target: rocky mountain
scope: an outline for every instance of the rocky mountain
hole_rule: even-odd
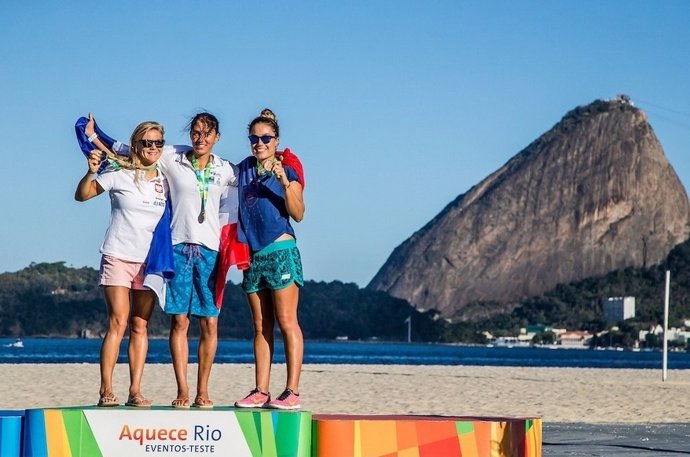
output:
[[[506,311],[524,298],[543,293],[558,284],[601,275],[623,268],[651,266],[662,261],[673,247],[690,237],[690,204],[684,188],[668,161],[643,111],[634,106],[628,97],[622,96],[612,100],[599,100],[568,112],[554,127],[508,161],[505,165],[449,204],[432,220],[397,247],[367,287],[388,292],[421,308],[436,308],[446,317],[463,320]],[[490,305],[477,305],[478,302],[495,302]]]

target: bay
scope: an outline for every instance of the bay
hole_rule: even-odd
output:
[[[662,369],[662,354],[658,351],[637,351],[573,349],[555,349],[544,347],[495,347],[389,342],[306,341],[304,363],[311,364],[453,365],[549,367],[625,368]],[[0,338],[0,364],[15,363],[98,363],[101,339],[27,338],[22,340],[23,347],[12,347],[16,339]],[[252,341],[230,340],[219,340],[216,363],[253,363]],[[171,363],[167,339],[151,339],[149,343],[147,363]],[[668,369],[690,369],[690,352],[669,352],[668,357]],[[284,363],[283,347],[281,342],[276,342],[275,363]],[[190,339],[190,362],[195,363],[198,340]],[[119,363],[126,363],[127,339],[122,342]]]

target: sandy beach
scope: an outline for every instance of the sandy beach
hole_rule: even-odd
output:
[[[372,414],[420,414],[466,416],[540,416],[546,422],[633,423],[662,423],[687,422],[690,418],[686,403],[690,397],[690,370],[669,370],[667,380],[662,382],[660,370],[449,366],[351,365],[304,365],[301,387],[303,407],[315,413]],[[3,394],[0,398],[0,409],[24,409],[41,407],[87,405],[96,403],[99,383],[98,366],[94,364],[6,364],[1,367],[0,378]],[[211,377],[211,396],[217,406],[228,406],[253,387],[253,366],[248,364],[219,364],[214,366]],[[144,371],[143,393],[157,405],[169,405],[176,393],[172,366],[167,364],[149,364]],[[119,363],[115,372],[116,394],[123,403],[127,395],[128,367]],[[271,390],[276,394],[282,391],[285,374],[285,365],[274,365]],[[195,387],[196,365],[192,364],[189,371],[191,389]]]

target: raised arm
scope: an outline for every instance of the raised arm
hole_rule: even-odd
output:
[[[75,194],[75,200],[83,202],[96,196],[104,192],[104,190],[95,179],[102,160],[102,151],[94,150],[87,159],[88,167],[88,171],[79,182]]]
[[[95,120],[92,114],[90,112],[88,115],[88,121],[84,128],[84,132],[90,142],[94,145],[94,149],[98,149],[103,151],[107,151],[113,154],[117,153],[113,149],[100,138],[95,129]]]
[[[303,220],[305,209],[303,198],[303,190],[301,184],[296,180],[292,181],[289,181],[287,187],[284,186],[285,192],[285,198],[287,210],[290,217],[297,222],[301,222]]]
[[[281,161],[277,160],[273,165],[272,170],[278,182],[283,189],[285,194],[286,209],[291,218],[297,222],[299,222],[304,218],[305,207],[303,199],[303,188],[301,184],[298,180],[289,180],[289,179]]]
[[[84,154],[89,154],[91,150],[97,148],[115,155],[124,156],[129,156],[129,145],[110,137],[97,126],[94,118],[90,112],[88,119],[83,117],[77,121],[77,138]],[[184,145],[170,145],[163,148],[163,154],[168,154],[177,152],[181,152],[185,153],[193,150],[192,146]]]

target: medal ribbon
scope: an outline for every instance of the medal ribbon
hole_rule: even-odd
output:
[[[257,175],[260,176],[265,175],[263,174],[269,173],[265,168],[263,164],[257,160],[257,166],[256,164],[257,171]]]
[[[260,177],[266,174],[270,175],[274,174],[273,170],[269,171],[265,168],[263,163],[257,160],[256,168],[257,172],[257,177]],[[268,161],[267,160],[268,164],[273,165],[278,161],[280,161],[280,158],[278,156],[274,156],[273,160]]]
[[[205,213],[205,208],[208,195],[209,182],[211,174],[212,166],[212,158],[210,157],[204,169],[200,170],[198,167],[198,162],[195,156],[192,153],[190,160],[193,166],[196,175],[198,186],[199,191],[201,198],[201,214],[204,215]]]

